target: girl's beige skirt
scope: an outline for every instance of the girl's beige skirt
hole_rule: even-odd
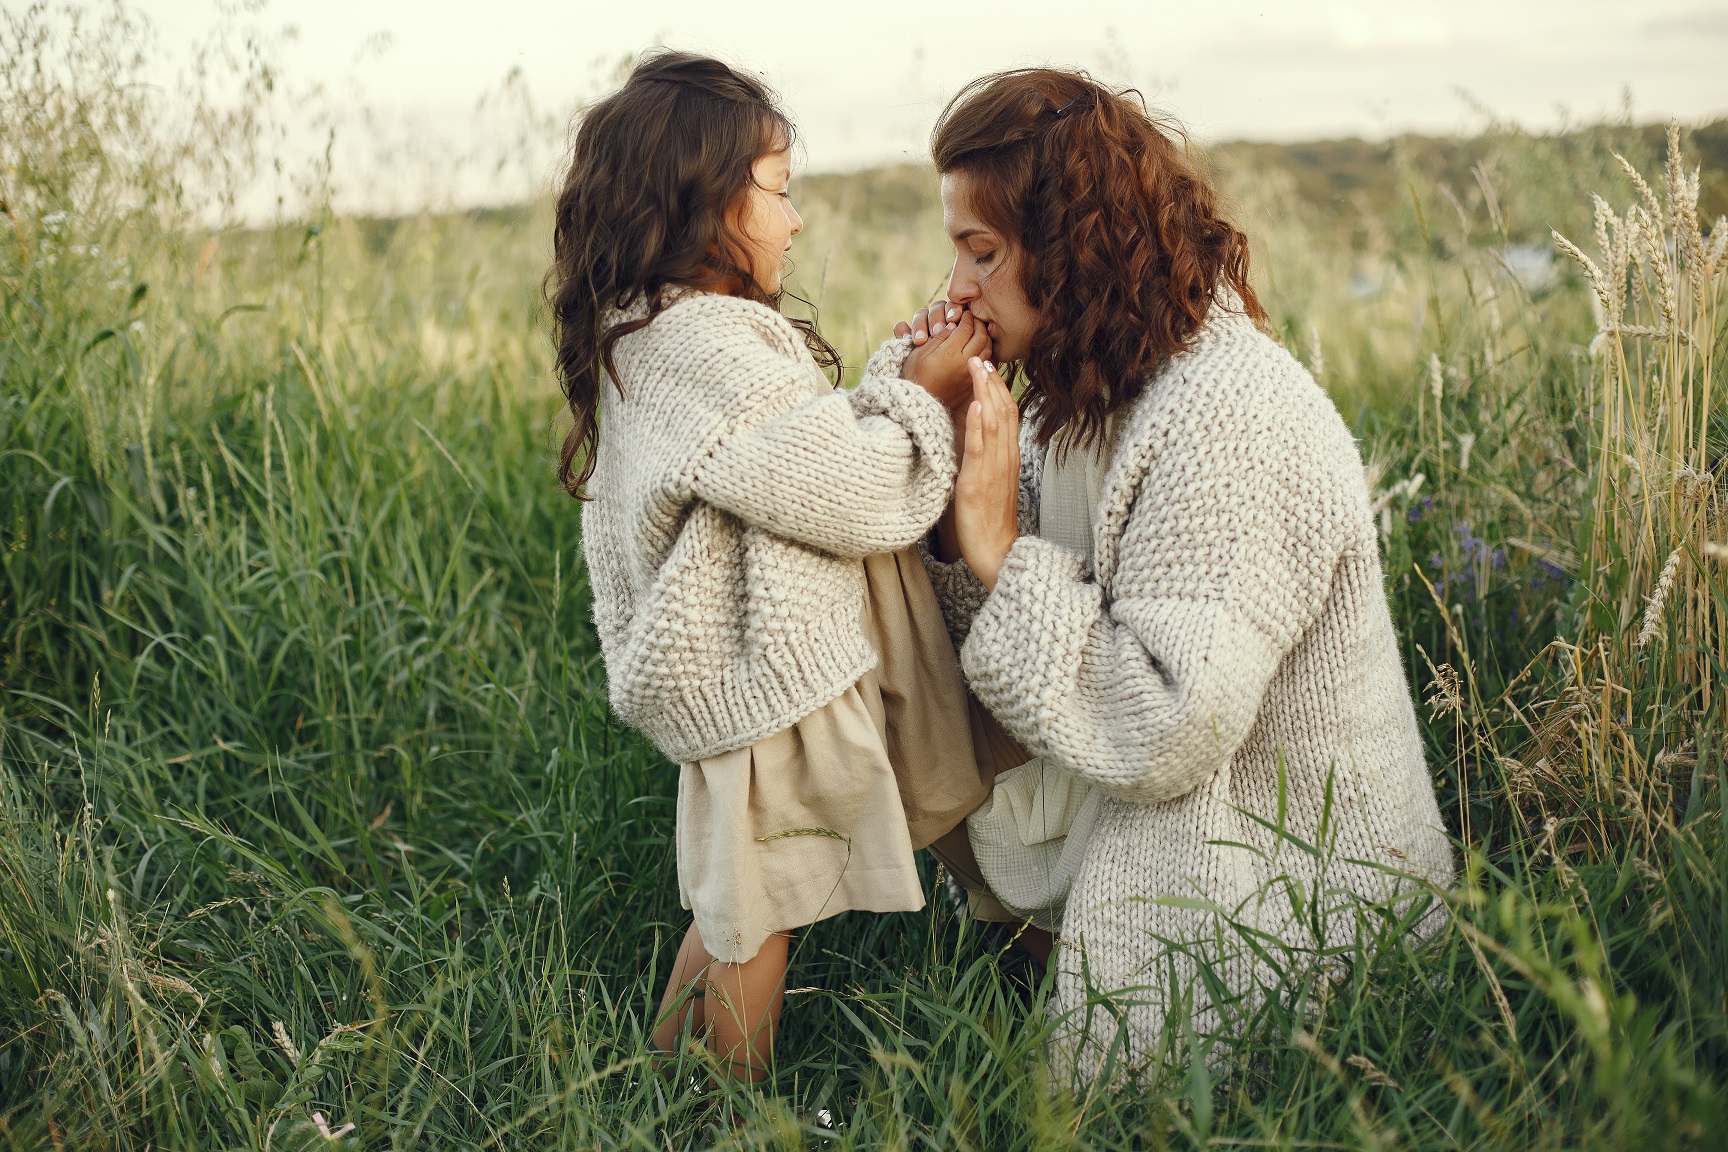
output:
[[[864,559],[866,591],[861,623],[880,654],[879,664],[834,700],[785,730],[745,748],[681,766],[676,832],[681,896],[709,953],[722,962],[740,963],[752,959],[768,936],[850,910],[882,912],[920,909],[925,900],[912,852],[957,829],[964,839],[964,818],[989,795],[993,770],[974,754],[974,722],[962,676],[924,567],[914,549]]]

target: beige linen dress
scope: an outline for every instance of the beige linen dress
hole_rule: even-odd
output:
[[[722,962],[741,963],[753,957],[770,934],[807,925],[847,910],[884,912],[920,909],[925,901],[912,852],[958,827],[989,793],[991,776],[975,755],[968,695],[927,574],[915,549],[864,558],[866,592],[861,624],[880,655],[879,664],[833,700],[786,729],[750,746],[681,766],[676,832],[681,899],[710,954]]]
[[[1030,757],[975,699],[971,701],[974,742],[993,782],[991,795],[960,825],[930,847],[968,894],[969,911],[975,919],[998,922],[1027,922],[1049,931],[1059,930],[1069,888],[1080,866],[1099,813],[1102,793],[1083,779],[1041,758]],[[1110,420],[1102,442],[1089,448],[1050,445],[1044,451],[1036,533],[1042,538],[1092,558],[1094,516],[1113,457],[1120,420]]]

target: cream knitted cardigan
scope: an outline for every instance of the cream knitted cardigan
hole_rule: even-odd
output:
[[[1029,751],[1071,767],[1108,794],[1064,913],[1055,1011],[1065,1014],[1082,1072],[1094,1071],[1111,1043],[1130,1068],[1153,1055],[1173,991],[1193,993],[1197,1029],[1217,1028],[1221,1013],[1196,982],[1193,945],[1209,956],[1247,1008],[1270,978],[1227,919],[1312,947],[1281,883],[1381,900],[1416,882],[1391,880],[1382,866],[1446,884],[1453,862],[1428,772],[1384,589],[1365,478],[1357,446],[1332,403],[1302,367],[1244,316],[1218,305],[1193,347],[1160,370],[1128,416],[1096,513],[1094,562],[1024,531],[1036,518],[1040,454],[1022,439],[1022,529],[988,597],[966,566],[927,562],[975,695]],[[1087,1007],[1088,995],[1102,990],[1127,1007],[1121,1022]],[[1347,942],[1355,923],[1347,913],[1327,926],[1325,943]]]
[[[859,628],[864,585],[861,556],[903,549],[926,533],[948,503],[956,470],[952,425],[945,408],[919,386],[898,377],[910,341],[889,341],[850,392],[831,387],[793,326],[773,308],[721,294],[688,294],[615,345],[618,386],[603,384],[598,454],[582,518],[582,540],[611,703],[620,718],[644,732],[669,758],[684,763],[749,745],[787,727],[834,698],[876,662],[876,653]]]

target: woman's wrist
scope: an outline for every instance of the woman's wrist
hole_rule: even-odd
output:
[[[1015,541],[1019,538],[1015,535],[996,547],[978,551],[965,557],[968,565],[988,592],[993,592],[1003,565]]]
[[[935,558],[944,563],[951,564],[962,559],[962,555],[955,520],[954,506],[951,502],[938,520],[930,536],[930,548]]]

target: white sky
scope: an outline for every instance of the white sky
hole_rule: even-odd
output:
[[[1078,3],[996,0],[988,4],[725,0],[487,0],[275,0],[251,18],[268,27],[298,29],[282,56],[290,83],[319,85],[346,107],[367,106],[373,136],[409,134],[462,150],[500,123],[476,118],[475,103],[517,67],[539,105],[563,115],[602,89],[619,59],[655,44],[711,52],[767,75],[800,125],[809,166],[822,171],[922,156],[933,117],[956,87],[984,71],[1041,62],[1083,66],[1110,80],[1135,84],[1204,139],[1289,139],[1467,129],[1482,123],[1462,93],[1496,115],[1536,128],[1618,113],[1628,87],[1639,120],[1728,114],[1728,0],[1462,0],[1392,3],[1367,0],[1094,0]],[[203,35],[218,19],[218,0],[134,0],[172,47]],[[514,175],[470,175],[458,199],[512,198]]]

